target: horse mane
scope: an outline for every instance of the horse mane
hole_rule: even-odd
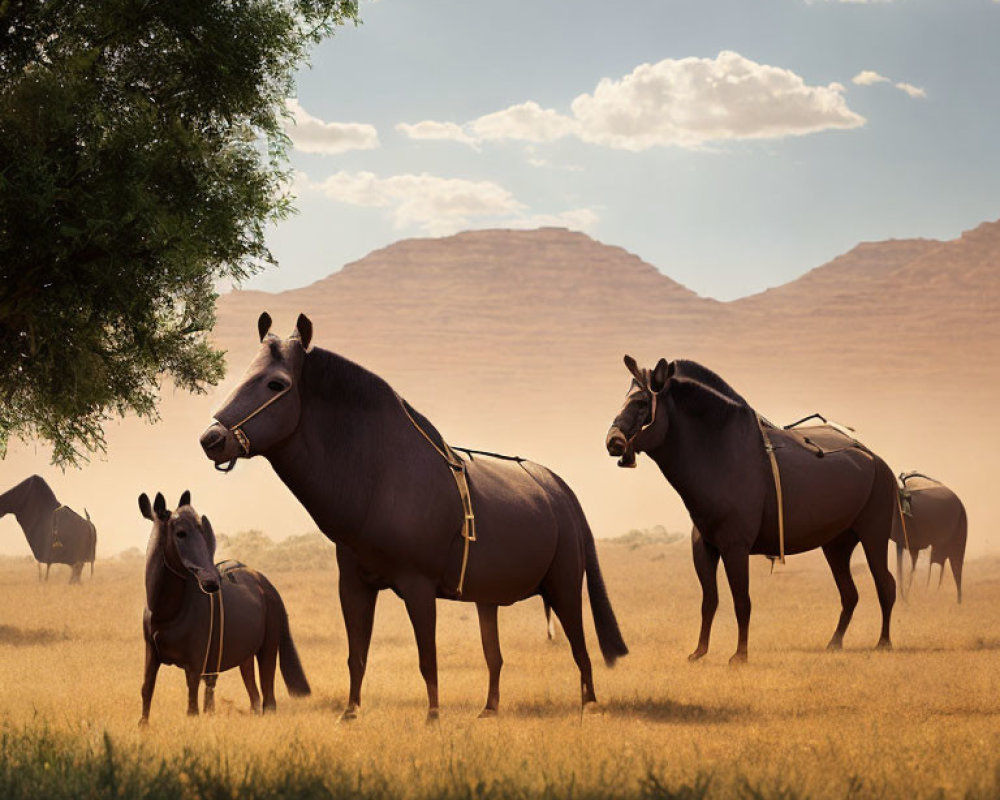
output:
[[[444,449],[444,438],[434,425],[395,391],[383,378],[349,359],[318,347],[314,347],[307,353],[302,372],[302,380],[305,387],[319,398],[331,401],[344,402],[360,407],[370,409],[377,403],[383,402],[398,407],[401,403],[403,408],[440,449]]]
[[[701,405],[698,411],[699,415],[712,414],[721,424],[733,414],[743,409],[752,410],[746,400],[715,372],[694,361],[678,360],[675,362],[675,372],[671,380],[671,393],[683,400],[696,398],[709,401]]]

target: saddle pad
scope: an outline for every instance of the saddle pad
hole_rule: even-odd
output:
[[[222,577],[228,576],[232,582],[235,582],[235,576],[230,574],[235,571],[241,569],[247,569],[246,565],[239,561],[234,559],[227,559],[216,564],[216,567]]]

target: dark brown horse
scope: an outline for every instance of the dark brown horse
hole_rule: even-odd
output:
[[[292,696],[303,696],[311,693],[291,637],[285,607],[276,589],[262,574],[235,562],[221,572],[213,562],[216,540],[209,519],[198,515],[190,504],[190,492],[184,491],[177,509],[171,514],[159,492],[152,505],[144,493],[138,498],[141,514],[154,523],[146,558],[146,606],[143,617],[143,630],[146,649],[140,725],[147,723],[159,665],[174,664],[185,670],[188,689],[188,715],[198,715],[198,684],[203,677],[206,685],[204,711],[214,710],[214,690],[219,673],[239,666],[254,712],[262,709],[255,681],[253,660],[256,655],[260,676],[264,712],[275,709],[274,680],[279,653],[281,673]]]
[[[931,547],[928,572],[928,586],[934,563],[940,566],[939,588],[943,579],[945,561],[950,563],[957,590],[957,602],[962,603],[962,572],[967,539],[967,515],[963,504],[956,494],[944,484],[918,472],[900,473],[900,499],[904,509],[906,534],[904,538],[900,525],[894,528],[893,537],[897,545],[897,578],[902,596],[912,582],[920,550]],[[908,581],[903,581],[903,553],[908,545],[912,566]]]
[[[501,660],[497,623],[498,608],[540,593],[559,617],[580,671],[583,704],[596,702],[582,619],[582,578],[586,576],[601,651],[609,664],[627,652],[603,585],[593,537],[577,499],[565,483],[550,470],[531,462],[480,455],[457,457],[456,468],[466,471],[477,538],[469,546],[463,589],[463,506],[440,434],[378,376],[333,353],[309,346],[313,326],[300,314],[293,337],[283,340],[269,333],[271,318],[264,313],[257,322],[261,345],[242,382],[215,415],[217,420],[200,438],[206,454],[218,466],[262,454],[311,515],[322,532],[337,544],[341,601],[349,643],[350,692],[344,719],[357,716],[378,591],[389,587],[404,600],[415,634],[420,670],[426,684],[430,719],[438,718],[436,640],[436,597],[476,602],[490,677],[484,716],[497,713]]]
[[[692,533],[694,563],[703,592],[701,633],[691,661],[707,653],[711,626],[718,603],[716,571],[721,556],[733,596],[738,628],[738,647],[730,663],[746,661],[750,611],[748,563],[750,554],[779,555],[779,525],[776,487],[760,427],[765,426],[778,458],[783,492],[785,553],[794,554],[822,547],[840,592],[843,612],[828,647],[839,649],[859,597],[848,566],[852,552],[860,540],[873,575],[882,611],[882,626],[878,647],[890,647],[890,617],[896,591],[888,567],[887,548],[896,508],[895,479],[885,462],[843,434],[825,426],[806,428],[815,441],[844,443],[821,458],[802,442],[802,428],[794,432],[771,427],[719,376],[695,362],[660,360],[652,370],[640,370],[631,356],[624,359],[633,379],[623,407],[605,439],[609,455],[621,457],[620,466],[635,466],[635,452],[646,452],[684,501],[695,527]]]
[[[41,565],[46,564],[45,577],[47,581],[52,564],[68,564],[71,568],[70,583],[78,583],[85,563],[89,562],[93,573],[96,549],[97,530],[85,508],[85,519],[70,508],[59,503],[50,487],[39,475],[32,475],[0,496],[0,517],[13,513],[21,527],[37,562],[41,580]]]

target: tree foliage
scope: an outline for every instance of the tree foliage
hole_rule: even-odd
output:
[[[104,448],[102,424],[113,414],[135,413],[155,419],[159,380],[165,375],[187,390],[202,391],[223,376],[223,356],[206,338],[214,323],[215,285],[220,280],[238,281],[273,261],[263,241],[266,224],[288,213],[284,99],[291,93],[294,70],[304,62],[310,46],[358,14],[354,0],[0,0],[0,456],[11,437],[48,439],[56,463],[75,463],[86,452]]]

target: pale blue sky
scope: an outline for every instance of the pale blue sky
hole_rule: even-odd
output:
[[[1000,215],[1000,6],[996,0],[812,0],[680,0],[597,2],[586,0],[380,0],[361,3],[362,23],[321,44],[298,79],[298,118],[292,162],[298,171],[299,214],[274,230],[269,241],[282,266],[254,278],[247,287],[274,290],[304,286],[397,239],[475,228],[563,224],[635,253],[698,293],[727,300],[785,282],[866,240],[920,236],[947,238]]]

